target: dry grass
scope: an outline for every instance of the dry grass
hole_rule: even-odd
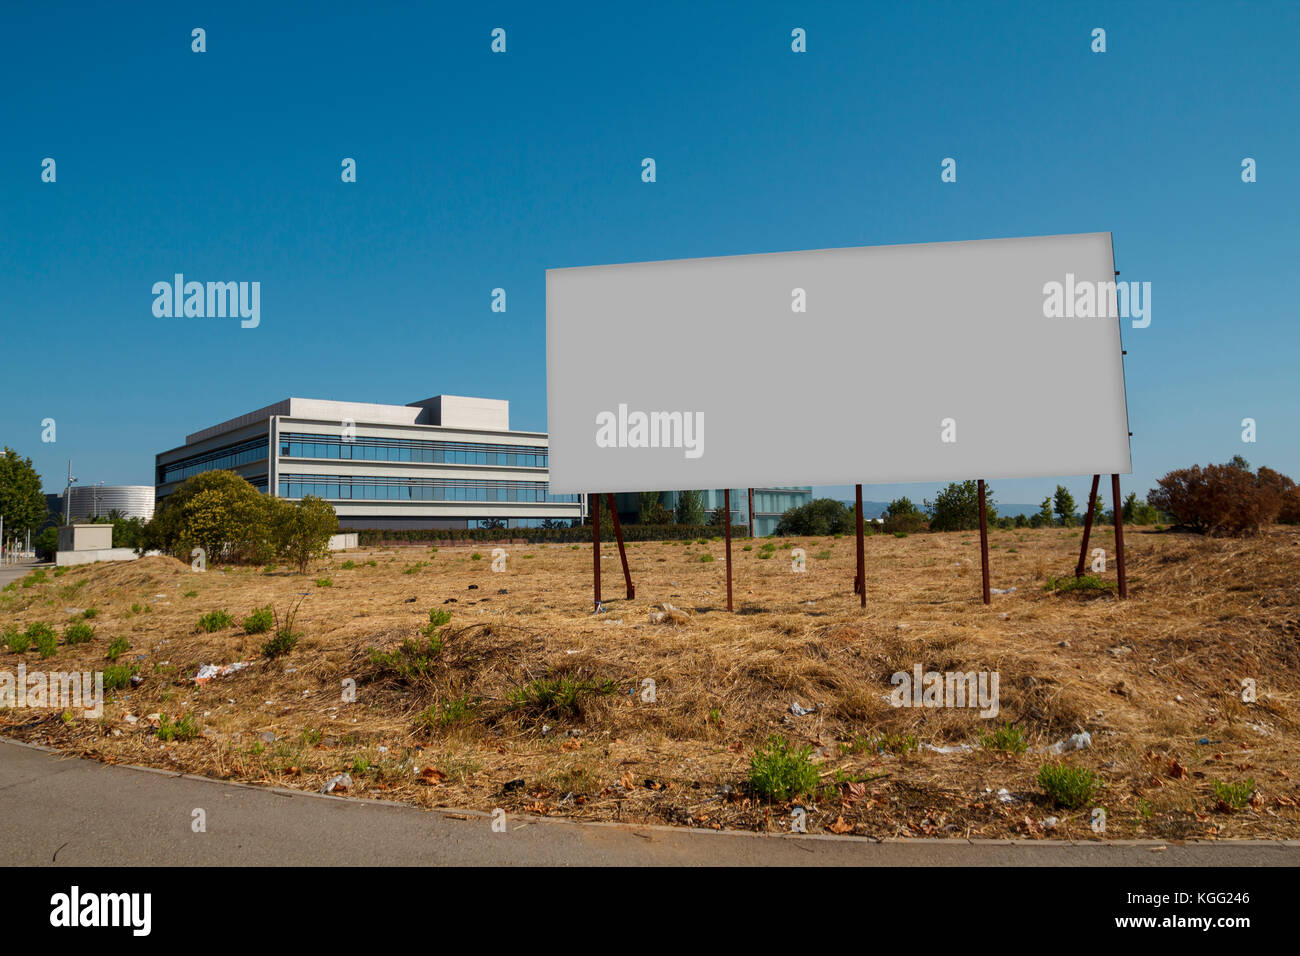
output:
[[[0,615],[7,626],[48,620],[60,634],[72,608],[96,608],[94,641],[60,648],[47,670],[99,669],[110,640],[122,635],[133,645],[120,660],[139,667],[140,685],[111,694],[99,721],[22,708],[0,712],[0,733],[108,761],[175,767],[219,777],[314,789],[338,772],[351,772],[354,796],[378,795],[424,805],[753,829],[788,829],[790,806],[759,801],[748,789],[749,756],[773,732],[811,748],[825,787],[808,802],[808,830],[895,836],[1042,836],[1044,817],[1058,817],[1052,837],[1091,838],[1091,809],[1053,809],[1033,778],[1045,756],[990,752],[881,754],[855,743],[883,734],[912,735],[925,745],[972,743],[993,724],[1015,723],[1035,747],[1087,730],[1094,746],[1063,759],[1101,774],[1108,838],[1300,837],[1296,712],[1300,642],[1299,533],[1287,528],[1251,541],[1129,531],[1129,602],[1108,593],[1054,594],[1042,590],[1047,576],[1072,577],[1077,530],[992,531],[992,586],[1017,590],[979,603],[978,536],[964,533],[867,538],[869,605],[864,612],[852,594],[853,540],[789,539],[808,551],[808,572],[792,575],[788,549],[767,560],[734,545],[736,614],[726,614],[721,542],[633,544],[628,549],[639,598],[623,602],[617,551],[604,549],[606,614],[590,615],[590,547],[513,545],[505,573],[491,573],[490,549],[402,549],[341,554],[303,575],[237,567],[193,573],[186,564],[163,558],[75,569],[43,584],[0,594]],[[890,674],[924,670],[999,672],[1002,713],[990,722],[971,710],[890,707]],[[379,673],[367,650],[392,651],[427,625],[431,608],[453,612],[431,672],[406,681]],[[271,662],[260,654],[267,635],[244,635],[238,622],[268,603],[283,613],[303,594],[294,651]],[[516,705],[520,691],[538,679],[567,680],[584,688],[570,706]],[[159,742],[147,714],[193,715],[203,728],[196,741]],[[1212,782],[1257,781],[1257,799],[1240,811],[1217,809]],[[253,660],[250,668],[198,687],[189,680],[201,664]],[[197,631],[200,614],[227,610],[237,625],[214,634]],[[690,619],[650,623],[665,601]],[[1257,682],[1257,702],[1240,700],[1245,677]],[[0,649],[0,669],[13,671],[20,657]],[[1104,528],[1091,545],[1112,551],[1112,534]],[[356,681],[355,703],[342,698],[348,680]],[[795,717],[793,701],[816,712]]]

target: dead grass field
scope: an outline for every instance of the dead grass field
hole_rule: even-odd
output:
[[[604,547],[605,614],[591,615],[591,546],[511,544],[505,572],[491,572],[491,548],[405,548],[338,554],[305,576],[261,569],[212,568],[202,574],[166,557],[84,567],[0,594],[0,624],[21,628],[45,620],[59,632],[84,609],[95,608],[93,641],[60,647],[50,659],[0,649],[0,670],[99,670],[111,639],[123,636],[132,646],[118,661],[138,668],[139,685],[110,693],[100,719],[27,708],[0,710],[0,734],[95,758],[312,790],[346,771],[353,797],[380,796],[420,805],[773,831],[791,829],[792,803],[761,800],[749,787],[750,755],[773,732],[811,750],[821,784],[803,805],[808,831],[880,836],[1112,838],[1295,838],[1300,836],[1296,696],[1300,683],[1300,532],[1282,528],[1255,540],[1218,539],[1127,529],[1129,601],[1107,592],[1052,593],[1043,589],[1048,576],[1072,577],[1078,530],[991,531],[992,585],[1016,590],[980,604],[976,532],[867,538],[868,607],[861,611],[852,592],[853,539],[784,539],[770,558],[734,542],[736,614],[726,613],[722,541],[631,544],[628,551],[639,598],[625,602],[616,550]],[[892,708],[890,675],[923,670],[999,672],[1001,713],[988,721],[971,709]],[[404,681],[381,673],[368,654],[416,638],[436,608],[453,614],[430,671]],[[1099,795],[1075,811],[1055,807],[1035,781],[1040,764],[1054,761],[1090,768],[1104,781]],[[245,635],[238,622],[267,603],[282,613],[301,597],[295,650],[271,661],[260,652],[267,635]],[[550,707],[515,696],[538,678],[565,678],[588,690]],[[1023,729],[1032,750],[1016,755],[979,747],[980,735],[1005,722]],[[160,741],[153,715],[192,716],[201,730],[193,740]],[[1256,781],[1253,799],[1237,809],[1220,802],[1214,784]],[[1058,758],[1032,751],[1086,730],[1093,746]],[[200,665],[244,660],[250,667],[202,685],[191,682]],[[196,631],[200,614],[227,610],[236,624],[213,634]],[[684,610],[688,624],[650,623],[661,601]],[[922,745],[975,744],[963,753],[910,748],[909,735]],[[807,573],[791,573],[790,547],[807,550]],[[1092,544],[1113,554],[1113,533],[1103,527]],[[1089,827],[1096,806],[1106,808],[1105,834]],[[1258,700],[1242,702],[1242,681],[1255,680]],[[342,699],[347,680],[356,681],[355,703]]]

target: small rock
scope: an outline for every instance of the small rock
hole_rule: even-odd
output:
[[[263,732],[258,735],[259,740],[264,743],[276,743],[276,735],[272,732],[266,731],[268,732]]]
[[[405,599],[403,603],[414,603],[417,601],[417,597],[413,596],[411,598]]]
[[[502,595],[508,594],[508,590],[504,588],[500,588],[502,589],[498,589],[497,594]]]
[[[476,584],[470,584],[467,589],[470,590],[474,590],[478,589],[479,586]]]
[[[1072,646],[1068,640],[1063,640],[1058,642],[1057,646],[1063,648],[1068,648]]]
[[[1119,645],[1107,649],[1107,653],[1114,658],[1122,658],[1128,656],[1133,650],[1130,646],[1124,645]]]
[[[509,793],[514,791],[523,789],[525,785],[525,780],[522,778],[518,778],[507,782],[503,785],[502,790],[505,793]]]
[[[453,598],[448,598],[442,603],[446,604],[457,603],[457,599]]]

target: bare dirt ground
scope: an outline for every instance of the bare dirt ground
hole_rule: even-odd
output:
[[[604,546],[605,614],[591,614],[591,545],[511,545],[502,572],[492,572],[492,549],[411,547],[340,554],[301,576],[282,569],[215,568],[199,573],[168,557],[79,567],[0,592],[0,627],[21,629],[44,620],[62,636],[54,657],[0,649],[0,670],[101,670],[114,637],[130,642],[117,663],[136,668],[139,683],[108,693],[102,717],[23,707],[0,710],[0,734],[96,758],[311,790],[346,772],[350,796],[382,796],[419,805],[723,828],[789,831],[794,804],[805,808],[807,831],[880,836],[1108,838],[1295,838],[1300,836],[1296,702],[1300,680],[1300,531],[1285,528],[1254,539],[1215,539],[1127,528],[1129,601],[1105,591],[1055,592],[1043,588],[1049,577],[1072,578],[1080,532],[1062,529],[991,531],[992,585],[1016,590],[981,604],[976,532],[867,538],[868,608],[852,594],[853,539],[798,539],[734,544],[736,614],[726,613],[721,541],[629,545],[637,600],[623,601],[617,551]],[[891,674],[924,670],[999,673],[1000,713],[988,720],[971,708],[891,707]],[[809,749],[821,782],[809,798],[772,802],[757,797],[749,784],[750,756],[773,733]],[[1090,768],[1104,781],[1099,794],[1075,810],[1055,806],[1035,780],[1045,761]],[[266,634],[244,634],[240,621],[268,603],[282,615],[299,600],[296,648],[275,660],[262,655]],[[452,612],[426,668],[400,673],[374,659],[422,637],[433,609]],[[981,736],[1006,723],[1024,731],[1029,752],[1009,753],[980,746]],[[193,740],[159,740],[157,724],[187,716],[199,730]],[[200,685],[192,681],[202,664],[250,662],[249,667]],[[1035,751],[1086,730],[1092,746],[1059,756]],[[1255,782],[1250,802],[1231,808],[1214,785]],[[201,614],[227,610],[235,624],[210,634],[196,628]],[[95,629],[89,643],[64,644],[64,626],[83,619]],[[664,601],[682,610],[686,620],[651,623]],[[565,680],[573,699],[547,697],[547,681]],[[805,548],[807,573],[792,573],[791,548]],[[1113,555],[1113,533],[1103,527],[1091,543]],[[1107,814],[1104,834],[1093,830],[1097,806]],[[1256,699],[1242,700],[1246,680],[1254,681]]]

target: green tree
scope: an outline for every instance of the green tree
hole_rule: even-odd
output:
[[[138,550],[158,549],[187,560],[194,548],[202,548],[209,563],[238,559],[254,562],[265,560],[274,551],[271,538],[272,514],[279,500],[263,495],[243,478],[231,471],[214,470],[200,473],[188,479],[160,503],[153,519],[146,527]]]
[[[657,525],[664,525],[672,522],[672,516],[662,502],[661,493],[656,491],[640,492],[638,500],[638,520],[640,524]]]
[[[1122,519],[1126,524],[1137,525],[1152,525],[1158,522],[1158,515],[1156,509],[1146,502],[1139,500],[1135,492],[1130,492],[1125,499],[1121,508]]]
[[[931,531],[950,531],[979,529],[979,500],[978,483],[972,479],[961,483],[952,482],[941,491],[933,502],[927,500],[923,503],[930,516],[929,525]],[[989,524],[997,525],[997,516],[991,487],[986,486],[985,493],[987,520]]]
[[[1241,454],[1235,454],[1228,463],[1229,466],[1234,467],[1247,472],[1253,471],[1251,465]]]
[[[1035,527],[1052,526],[1054,522],[1053,517],[1053,509],[1052,496],[1045,497],[1040,506],[1040,511],[1032,517],[1037,520],[1037,524],[1033,524],[1033,519],[1031,519],[1031,526]]]
[[[925,526],[925,516],[908,497],[904,496],[889,503],[884,514],[883,530],[887,533],[910,533],[922,530]]]
[[[272,520],[276,554],[295,566],[299,573],[305,573],[311,560],[328,556],[328,539],[338,531],[338,519],[332,506],[325,500],[311,494],[293,503],[277,499],[268,499],[276,502]]]
[[[21,538],[29,531],[34,534],[47,517],[48,511],[39,474],[35,471],[30,458],[20,458],[16,452],[6,446],[0,460],[0,515],[4,520],[4,532],[6,537]]]
[[[777,536],[816,536],[855,533],[855,512],[840,501],[829,498],[819,498],[800,506],[789,509],[784,512],[774,531]]]
[[[678,491],[674,516],[676,523],[686,525],[702,525],[704,520],[703,492],[695,490]]]
[[[1054,496],[1054,512],[1059,518],[1062,526],[1069,527],[1074,524],[1075,516],[1075,502],[1070,492],[1063,485],[1057,485]]]

